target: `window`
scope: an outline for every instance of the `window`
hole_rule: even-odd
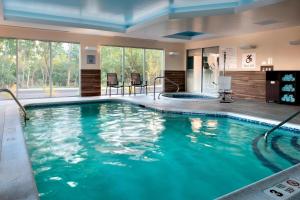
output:
[[[136,72],[141,74],[142,77],[143,75],[144,62],[143,59],[144,55],[144,51],[143,49],[131,48],[125,48],[125,53],[124,58],[125,56],[124,73],[124,82],[129,83],[130,83],[131,79],[131,74],[132,72]]]
[[[160,67],[164,65],[164,59],[163,61],[164,56],[164,52],[160,50],[145,49],[145,75],[147,78],[149,86],[150,84],[149,90],[153,92],[153,88],[154,82],[155,77],[160,76],[162,73],[162,67]],[[161,79],[158,79],[156,84],[157,84],[158,91],[162,91],[162,83]]]
[[[144,81],[147,81],[149,86],[148,89],[149,92],[153,91],[153,83],[155,76],[161,76],[164,64],[163,60],[164,58],[164,54],[163,50],[146,49],[136,48],[129,48],[115,47],[105,46],[101,48],[101,74],[102,94],[106,94],[106,73],[117,73],[119,81],[122,82],[124,81],[125,86],[130,84],[132,72],[138,72],[141,76]],[[158,91],[160,91],[162,87],[158,80]],[[125,93],[128,93],[128,87],[125,88]],[[111,93],[116,93],[113,88]],[[137,88],[137,92],[139,92],[139,88]]]
[[[23,98],[33,98],[50,97],[50,84],[49,80],[50,74],[50,47],[48,42],[35,41],[29,40],[18,40],[18,97]]]
[[[123,62],[122,58],[123,52],[122,48],[116,47],[103,47],[101,50],[101,82],[102,94],[105,94],[105,91],[107,83],[106,84],[107,78],[107,73],[117,73],[117,74],[119,81],[122,81],[122,68]]]
[[[1,59],[0,66],[0,88],[5,88],[9,89],[14,93],[16,94],[17,84],[16,86],[17,81],[16,74],[16,40],[12,39],[0,39],[0,61]],[[1,94],[0,99],[6,99],[10,97],[6,94],[1,92]]]
[[[74,96],[79,95],[79,58],[80,46],[77,44],[67,43],[51,42],[52,56],[52,96],[58,97],[69,96]]]
[[[0,39],[0,57],[1,61],[0,66],[0,87],[10,89],[20,98],[35,98],[50,97],[73,96],[79,95],[79,74],[80,48],[79,44],[68,43],[27,40]]]

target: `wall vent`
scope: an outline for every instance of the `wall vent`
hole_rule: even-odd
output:
[[[263,26],[265,26],[278,23],[280,22],[274,19],[266,19],[268,20],[264,20],[253,23],[255,24]]]

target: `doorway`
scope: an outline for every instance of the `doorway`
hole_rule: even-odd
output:
[[[187,86],[187,90],[188,92],[197,93],[201,93],[201,88],[202,60],[202,49],[195,49],[191,50],[187,50],[187,63],[186,72]]]
[[[202,51],[202,93],[212,95],[216,95],[218,92],[218,80],[220,71],[219,68],[219,47],[209,47],[207,48],[203,48]]]
[[[219,47],[209,47],[207,48],[203,48],[187,50],[187,65],[186,69],[187,89],[188,92],[197,93],[201,93],[216,96],[218,91],[218,79],[220,71],[219,68]]]

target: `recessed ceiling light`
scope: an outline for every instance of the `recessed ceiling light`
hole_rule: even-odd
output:
[[[295,41],[290,41],[289,44],[292,45],[300,45],[300,40],[293,40]]]

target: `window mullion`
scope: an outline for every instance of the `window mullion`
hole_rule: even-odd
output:
[[[52,44],[53,43],[49,42],[49,48],[50,52],[48,53],[50,53],[49,58],[49,81],[50,93],[50,97],[54,96],[53,95],[53,90],[52,92],[53,88],[52,73],[52,68],[53,70],[52,63]]]
[[[123,84],[124,81],[124,75],[125,61],[125,48],[122,48],[122,63],[121,76],[121,80]]]
[[[18,98],[19,94],[19,90],[18,92],[19,84],[19,46],[17,38],[16,41],[16,95]]]

